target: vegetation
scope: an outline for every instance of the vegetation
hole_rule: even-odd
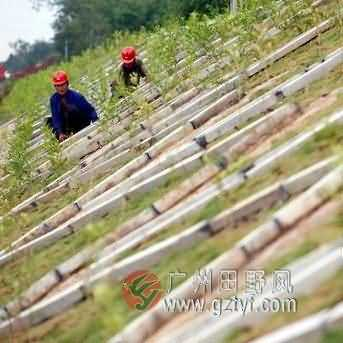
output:
[[[21,70],[23,70],[38,63],[43,63],[50,59],[54,60],[58,58],[58,53],[56,52],[54,43],[51,43],[43,41],[37,41],[31,44],[20,39],[10,45],[14,52],[9,56],[5,63],[6,69],[11,73]]]
[[[169,2],[170,6],[177,7],[186,18],[170,18],[162,25],[131,32],[117,32],[109,37],[107,31],[113,33],[112,19],[103,20],[98,31],[91,32],[89,25],[85,24],[86,11],[94,10],[96,23],[103,1],[88,2],[90,7],[80,10],[81,1],[52,1],[51,5],[59,6],[60,17],[69,9],[76,15],[70,23],[61,22],[56,36],[63,45],[65,30],[85,29],[83,37],[90,37],[94,45],[108,37],[106,41],[95,49],[90,49],[58,67],[70,73],[72,87],[78,89],[103,111],[101,130],[111,132],[111,122],[118,114],[117,99],[108,97],[108,83],[117,76],[115,70],[105,74],[106,67],[116,64],[121,47],[130,44],[146,51],[147,65],[151,78],[159,87],[165,99],[171,98],[180,89],[186,90],[195,85],[202,89],[215,86],[230,74],[243,72],[245,68],[337,11],[335,0],[319,10],[310,8],[307,0],[297,2],[286,0],[282,8],[273,1],[247,1],[239,14],[235,16],[225,11],[215,14],[205,13],[205,2],[198,1],[178,2]],[[64,161],[61,156],[61,149],[49,131],[45,128],[43,145],[30,151],[28,142],[33,132],[33,123],[48,112],[47,100],[52,91],[49,81],[52,68],[17,83],[13,91],[0,106],[0,120],[9,113],[16,114],[19,124],[11,138],[8,157],[5,168],[10,177],[1,184],[0,215],[4,215],[14,206],[34,193],[79,161]],[[129,205],[84,227],[77,233],[43,250],[31,252],[1,268],[0,294],[1,304],[14,297],[55,266],[131,218],[186,179],[190,175],[172,175],[167,184],[129,201]],[[105,340],[140,314],[128,309],[121,295],[120,285],[107,284],[98,286],[93,297],[60,316],[14,338],[19,341],[32,340],[44,342],[65,341],[97,342]],[[299,151],[281,162],[271,171],[234,191],[215,199],[199,212],[138,247],[142,249],[181,231],[200,220],[210,218],[239,201],[271,184],[335,153],[342,142],[342,126],[328,128],[317,135]],[[269,210],[263,211],[250,221],[242,224],[235,230],[225,230],[221,234],[181,252],[165,257],[153,269],[165,285],[169,271],[182,270],[189,274],[226,251],[270,216],[280,205]],[[339,25],[252,78],[244,79],[238,90],[251,100],[267,91],[268,87],[254,93],[255,89],[274,77],[281,76],[273,86],[292,76],[341,46],[343,42],[342,27]],[[7,218],[0,223],[1,248],[94,186],[94,182],[89,182],[49,203],[38,207],[35,212]],[[336,225],[329,226],[324,239],[321,230],[284,255],[272,260],[266,267],[268,271],[292,261],[321,245],[321,240],[330,241],[341,236],[342,224],[338,220]],[[324,79],[313,83],[308,88],[284,101],[298,103],[304,110],[318,98],[343,86],[336,69]],[[293,129],[272,139],[269,148],[278,146],[342,106],[342,96],[338,96],[329,106],[305,119]],[[148,118],[153,112],[151,105],[129,93],[125,101],[138,107],[128,130],[132,133],[142,120]],[[319,302],[300,314],[298,318],[338,301],[341,296],[342,274],[335,278],[336,291],[328,301]],[[193,63],[201,56],[206,57],[205,67],[227,57],[229,63],[219,63],[212,74],[202,79],[193,78],[201,69]],[[49,161],[52,167],[48,179],[36,179],[33,172],[43,161]],[[88,39],[75,35],[68,44],[75,44],[72,50],[75,54],[88,47],[83,45]],[[237,170],[254,158],[245,154],[230,167],[230,173]],[[175,76],[180,58],[179,53],[187,52],[182,73]],[[283,31],[272,38],[266,34],[275,25]],[[126,1],[133,7],[127,7],[138,14],[142,4]],[[221,49],[222,43],[230,40],[239,37],[230,47]],[[103,12],[103,18],[113,15],[116,5]],[[339,336],[340,332],[327,334],[326,342]],[[328,282],[318,294],[326,294],[331,288]],[[244,332],[237,334],[237,341],[251,335]],[[149,17],[151,24],[159,22],[161,16]],[[187,16],[190,10],[187,5],[200,11]],[[212,43],[219,37],[222,41],[218,46]],[[44,153],[44,158],[34,158]],[[219,1],[212,4],[221,7]],[[133,30],[140,27],[127,27]]]
[[[93,0],[85,2],[81,0],[32,0],[36,6],[49,5],[55,7],[57,11],[57,16],[53,26],[55,31],[55,35],[54,40],[58,51],[63,55],[66,44],[68,44],[69,50],[72,55],[78,54],[82,51],[88,48],[93,48],[103,42],[105,38],[110,38],[114,31],[127,31],[138,30],[142,27],[151,28],[156,24],[161,22],[167,16],[187,17],[192,11],[207,12],[211,9],[217,9],[227,6],[227,2],[223,0],[214,0],[210,1],[202,0],[182,1],[164,0],[144,0],[139,2],[131,0]],[[91,26],[89,20],[89,15],[91,12]]]

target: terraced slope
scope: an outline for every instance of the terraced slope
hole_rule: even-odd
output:
[[[254,339],[260,342],[287,342],[293,336],[301,342],[312,337],[321,340],[340,339],[343,317],[340,303],[342,299],[342,197],[343,176],[341,146],[343,135],[343,49],[341,3],[337,1],[285,2],[248,10],[235,17],[218,16],[212,23],[190,20],[189,25],[201,38],[193,38],[193,52],[189,46],[178,45],[165,55],[173,57],[174,67],[168,70],[168,59],[163,60],[165,69],[155,72],[151,57],[160,32],[153,33],[148,43],[142,43],[141,50],[152,73],[152,81],[143,85],[132,94],[119,101],[108,100],[104,85],[117,63],[103,63],[98,74],[83,75],[78,86],[85,88],[102,113],[101,121],[72,137],[56,148],[42,128],[41,119],[34,118],[22,131],[29,140],[28,155],[31,167],[32,186],[20,194],[10,197],[2,206],[2,238],[0,244],[0,336],[6,341],[75,342],[245,342]],[[131,310],[122,295],[122,280],[138,270],[150,270],[159,278],[166,293],[157,305],[145,311]],[[224,310],[231,298],[260,307],[265,302],[287,305],[286,299],[292,299],[297,311],[284,311],[280,308],[242,313],[242,309]],[[264,287],[251,298],[245,280],[250,270],[262,270]],[[275,271],[289,271],[293,287],[275,289]],[[194,278],[200,271],[211,271],[212,287],[195,287]],[[238,283],[234,289],[223,289],[223,275],[233,271]],[[2,191],[12,187],[15,180],[10,170],[1,180]],[[224,34],[225,25],[238,25],[256,34],[238,30]],[[181,299],[191,304],[189,310],[173,307]],[[181,32],[170,24],[170,45],[174,34]],[[171,288],[170,275],[179,272]],[[57,159],[52,158],[51,151],[60,151]],[[209,33],[210,24],[217,28]],[[191,306],[200,303],[200,310]]]

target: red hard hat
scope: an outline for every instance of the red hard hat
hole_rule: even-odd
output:
[[[58,71],[53,75],[52,82],[55,85],[61,85],[69,81],[69,79],[68,74],[64,71]]]
[[[124,64],[125,63],[130,63],[134,61],[136,56],[136,52],[134,48],[132,47],[127,47],[123,49],[122,48],[121,54],[121,58]]]

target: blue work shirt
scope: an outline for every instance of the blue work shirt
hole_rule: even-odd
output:
[[[86,100],[84,96],[74,90],[68,89],[67,93],[64,96],[68,104],[75,106],[79,111],[85,118],[92,122],[98,121],[98,116],[93,106]],[[56,92],[51,96],[50,100],[50,104],[52,116],[52,125],[56,133],[59,134],[63,132],[63,127],[64,117],[62,112],[61,103],[62,96]]]

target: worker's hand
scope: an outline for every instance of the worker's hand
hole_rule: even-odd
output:
[[[59,142],[63,142],[64,140],[68,138],[68,136],[62,133],[59,135]]]

